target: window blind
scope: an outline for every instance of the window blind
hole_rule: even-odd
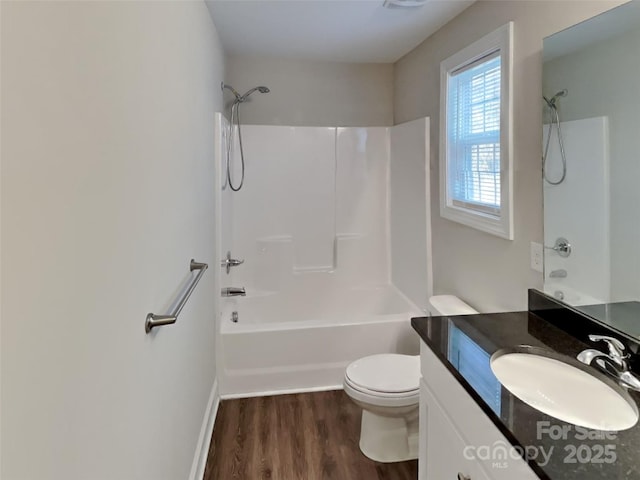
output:
[[[501,198],[500,189],[500,121],[501,59],[499,50],[455,71],[449,76],[447,105],[448,113],[448,150],[447,161],[449,185],[449,196],[454,205],[496,216],[500,215]]]

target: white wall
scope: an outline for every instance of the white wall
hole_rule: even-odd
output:
[[[544,37],[624,2],[616,1],[568,1],[564,2],[514,1],[478,1],[398,62],[395,69],[395,122],[399,123],[425,116],[439,119],[439,66],[441,61],[511,20],[515,22],[514,59],[514,153],[515,241],[508,241],[441,218],[439,213],[438,152],[439,124],[433,121],[431,132],[431,182],[434,276],[434,292],[456,294],[481,311],[526,309],[527,287],[542,288],[542,275],[529,268],[529,247],[531,241],[542,241],[542,185],[541,181],[542,89],[542,41]]]
[[[2,480],[141,479],[171,480],[188,478],[215,374],[214,321],[217,293],[213,291],[213,273],[207,272],[176,324],[145,334],[143,325],[147,312],[165,312],[187,278],[190,257],[217,267],[214,246],[213,116],[223,106],[220,91],[213,87],[222,80],[223,54],[204,2],[2,2],[2,219],[2,322],[1,348]]]
[[[241,119],[246,124],[308,126],[390,126],[393,121],[393,64],[360,64],[328,62],[301,61],[277,58],[261,57],[229,56],[225,81],[242,93],[258,85],[265,85],[272,91],[268,94],[255,93],[240,109]],[[233,97],[227,94],[227,101]]]
[[[611,158],[610,181],[611,292],[613,301],[637,300],[640,296],[640,283],[637,278],[640,267],[640,256],[632,254],[640,243],[640,224],[637,220],[637,207],[640,203],[640,192],[637,187],[640,176],[640,163],[637,156],[640,147],[638,110],[637,106],[640,102],[640,92],[637,87],[637,80],[640,76],[640,63],[637,48],[640,43],[640,27],[586,48],[544,63],[544,85],[545,95],[567,88],[569,94],[559,100],[562,121],[568,121],[606,115],[610,123],[610,150]],[[585,208],[571,215],[584,216],[591,223],[601,228],[607,228],[596,223],[592,215]],[[576,246],[585,241],[590,242],[589,238],[581,237],[574,240]],[[585,166],[578,157],[578,168],[583,170]],[[567,150],[568,158],[574,155],[571,150]],[[570,170],[567,175],[573,175],[576,170]]]

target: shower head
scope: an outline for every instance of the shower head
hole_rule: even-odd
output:
[[[261,93],[269,93],[270,89],[264,86],[258,86],[251,89],[237,99],[239,102],[243,102],[247,100],[247,98],[251,95],[256,91],[260,92]]]
[[[542,97],[550,108],[556,108],[556,103],[557,99],[561,97],[565,97],[569,94],[567,89],[564,89],[558,92],[552,97],[550,99],[544,96]]]
[[[221,82],[221,88],[224,92],[224,89],[227,89],[231,91],[235,97],[236,101],[240,101],[241,97],[239,93],[231,86],[226,84],[223,82]]]

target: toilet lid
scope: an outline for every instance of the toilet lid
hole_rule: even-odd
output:
[[[346,376],[352,384],[369,390],[388,393],[400,393],[413,391],[419,389],[420,365],[419,356],[414,356],[395,354],[379,354],[362,358],[351,363],[346,370]]]

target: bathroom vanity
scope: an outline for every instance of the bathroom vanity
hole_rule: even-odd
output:
[[[594,345],[587,340],[588,334],[612,334],[609,330],[535,291],[530,291],[530,311],[459,316],[424,317],[412,319],[412,325],[421,337],[420,432],[419,480],[536,480],[640,479],[640,466],[637,453],[640,442],[640,425],[618,432],[601,432],[578,427],[545,414],[523,402],[503,387],[492,372],[489,362],[491,355],[498,350],[519,345],[531,345],[574,358],[578,353]],[[630,401],[640,403],[640,393],[629,391]],[[633,350],[638,347],[624,340]]]

